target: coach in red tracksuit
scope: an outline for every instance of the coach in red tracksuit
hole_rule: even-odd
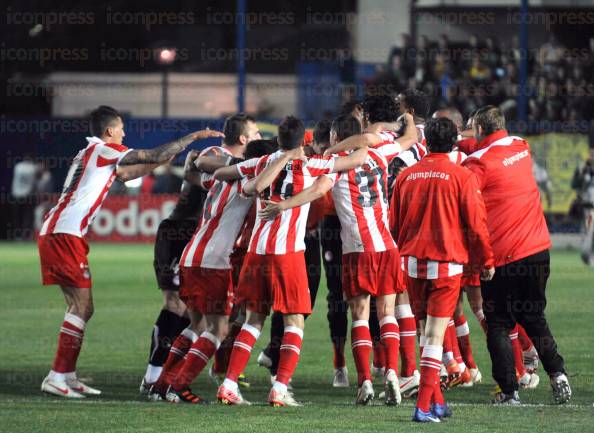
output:
[[[453,315],[459,295],[463,266],[469,263],[469,249],[474,252],[470,264],[482,272],[483,278],[491,278],[494,272],[492,251],[490,246],[484,205],[476,176],[467,169],[451,162],[448,154],[457,140],[457,129],[454,123],[445,117],[428,121],[424,131],[430,154],[413,166],[405,170],[398,176],[392,200],[390,227],[401,251],[403,269],[407,277],[407,285],[414,313],[424,329],[425,341],[421,359],[421,383],[413,421],[437,421],[449,412],[441,394],[439,380],[444,334],[449,321]]]
[[[549,250],[551,243],[541,204],[538,188],[532,173],[532,159],[528,143],[521,138],[509,136],[505,128],[505,119],[500,109],[492,105],[479,109],[473,118],[473,130],[478,146],[463,164],[477,175],[485,204],[490,238],[495,260],[496,272],[492,281],[482,283],[483,308],[488,328],[487,341],[493,367],[493,376],[503,392],[497,394],[496,403],[519,404],[518,389],[509,331],[517,323],[523,326],[538,352],[544,368],[551,378],[554,399],[558,403],[565,403],[571,398],[571,392],[564,368],[564,362],[558,351],[544,314],[546,303],[545,289],[550,270]]]

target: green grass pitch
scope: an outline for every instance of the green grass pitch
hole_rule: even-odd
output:
[[[445,397],[454,409],[454,418],[441,425],[413,425],[410,421],[412,402],[408,401],[397,407],[386,407],[376,402],[368,407],[354,407],[355,388],[338,390],[331,387],[332,355],[326,320],[325,287],[323,282],[313,316],[307,322],[301,360],[294,378],[296,399],[305,403],[304,408],[276,409],[264,405],[269,387],[267,372],[256,365],[255,358],[266,341],[267,328],[258,343],[246,372],[253,386],[243,394],[247,399],[258,404],[251,407],[195,406],[144,402],[137,397],[138,386],[145,369],[151,328],[160,308],[161,295],[156,286],[152,269],[152,245],[91,245],[90,262],[94,282],[95,316],[88,327],[79,366],[79,375],[92,381],[93,385],[103,390],[103,396],[82,401],[65,401],[42,395],[38,387],[51,364],[56,344],[57,332],[63,316],[64,304],[58,288],[41,286],[36,245],[32,243],[0,244],[0,413],[0,432],[187,432],[361,432],[433,431],[472,432],[594,432],[594,270],[583,267],[576,253],[555,251],[552,256],[552,274],[548,288],[548,318],[567,366],[574,394],[570,405],[553,406],[547,378],[540,369],[541,383],[537,390],[520,392],[524,407],[492,407],[489,403],[494,384],[490,376],[490,363],[482,333],[467,307],[474,353],[484,378],[484,383],[474,388],[449,391]],[[204,374],[195,381],[194,388],[213,400],[217,389]],[[354,366],[348,356],[351,384],[356,380]],[[377,383],[376,393],[382,389]]]

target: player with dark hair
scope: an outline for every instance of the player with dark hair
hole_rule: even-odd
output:
[[[157,166],[168,162],[187,147],[193,141],[210,137],[221,137],[221,133],[208,130],[195,132],[174,141],[152,149],[138,150],[129,149],[122,144],[125,134],[122,118],[115,108],[100,106],[90,114],[91,133],[95,136],[87,138],[88,145],[77,153],[70,168],[58,203],[46,214],[39,234],[38,243],[43,285],[60,285],[67,305],[67,311],[59,334],[57,351],[51,371],[41,385],[41,391],[68,398],[82,398],[86,394],[96,395],[101,393],[79,381],[76,375],[76,364],[80,351],[86,325],[93,314],[92,286],[87,257],[89,248],[84,238],[115,178],[125,181],[146,175]]]
[[[198,172],[194,164],[195,160],[198,156],[198,152],[192,151],[187,154],[184,166],[184,179],[177,202],[171,214],[160,222],[156,235],[153,264],[158,286],[163,291],[163,307],[153,327],[147,369],[140,387],[141,394],[147,394],[160,375],[173,343],[182,331],[191,340],[197,339],[197,335],[191,328],[187,328],[191,321],[187,317],[186,306],[179,297],[179,281],[178,266],[183,250],[195,231],[207,192],[199,184]]]
[[[319,198],[334,186],[333,195],[342,229],[341,234],[343,249],[342,286],[352,314],[351,344],[358,374],[358,388],[356,404],[366,405],[374,397],[369,360],[372,345],[369,327],[370,297],[376,296],[381,343],[385,356],[385,404],[392,405],[400,403],[400,389],[396,372],[398,365],[398,326],[394,313],[396,292],[402,289],[399,283],[399,258],[398,251],[387,227],[387,199],[385,187],[387,164],[405,146],[412,144],[416,137],[416,132],[410,115],[407,119],[407,130],[401,140],[409,140],[400,144],[392,133],[374,133],[358,134],[361,130],[357,120],[351,116],[341,116],[333,122],[331,140],[345,138],[325,152],[341,152],[356,149],[365,151],[365,164],[337,175],[323,176],[299,194],[278,203],[269,203],[262,216],[271,218],[288,209],[296,208]]]
[[[287,388],[298,362],[303,335],[304,315],[312,313],[304,257],[304,237],[309,206],[305,205],[283,213],[270,222],[257,215],[247,255],[243,264],[237,291],[238,302],[244,302],[247,310],[246,321],[235,341],[225,380],[217,392],[217,399],[226,404],[249,404],[242,397],[237,384],[238,375],[243,371],[249,359],[252,348],[259,336],[265,320],[271,308],[283,314],[285,327],[280,353],[277,375],[268,397],[269,404],[275,406],[299,406]],[[286,153],[301,147],[305,130],[302,121],[289,115],[278,127],[279,150],[256,161],[247,161],[237,165],[236,174],[240,176],[255,176],[255,190],[259,195],[257,208],[263,208],[263,202],[281,200],[292,196],[313,183],[315,177],[337,170],[343,170],[361,164],[364,154],[358,153],[342,158],[313,157],[307,160],[289,160]],[[218,179],[229,179],[229,169],[214,174]]]
[[[406,169],[398,176],[392,200],[390,227],[401,249],[403,268],[407,276],[407,286],[415,316],[419,321],[424,338],[421,353],[421,378],[413,420],[419,422],[440,422],[441,418],[451,416],[451,412],[445,403],[440,387],[439,374],[442,358],[444,334],[457,304],[463,267],[469,260],[481,269],[486,280],[492,278],[494,272],[492,251],[489,242],[485,209],[478,187],[476,176],[450,161],[449,155],[457,138],[457,128],[450,119],[441,118],[428,120],[425,132],[429,154],[419,162]]]
[[[339,116],[344,115],[351,115],[354,117],[363,125],[364,121],[364,111],[363,106],[361,101],[356,99],[352,99],[344,103],[341,107],[338,114]]]

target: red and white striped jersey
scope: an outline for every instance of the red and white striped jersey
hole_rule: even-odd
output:
[[[120,144],[106,143],[97,137],[87,137],[88,145],[76,155],[67,175],[59,201],[46,215],[40,231],[40,235],[59,233],[65,233],[80,237],[84,236],[98,211],[110,188],[116,176],[116,168],[121,159],[132,150]]]
[[[402,148],[398,141],[397,141],[399,137],[397,133],[392,131],[382,131],[375,134],[383,140],[378,144],[373,147],[379,151],[387,160],[388,164],[397,156],[402,152]]]
[[[181,267],[197,267],[219,269],[231,269],[229,257],[231,253],[238,234],[243,224],[247,214],[253,203],[253,197],[247,197],[242,194],[243,188],[249,179],[246,178],[232,182],[215,181],[207,195],[199,223],[195,233],[184,249],[180,263]]]
[[[232,157],[232,154],[225,148],[221,146],[213,146],[203,149],[199,155],[200,157],[204,156],[213,157],[227,156]],[[215,184],[214,174],[210,173],[202,172],[200,175],[200,183],[203,189],[208,190]]]
[[[416,127],[418,132],[421,137],[421,141],[413,144],[408,150],[401,152],[398,156],[399,159],[403,161],[406,166],[409,167],[415,164],[428,154],[428,150],[426,146],[426,141],[424,133],[425,124],[417,124]]]
[[[279,255],[301,251],[305,249],[304,239],[308,214],[310,205],[305,205],[285,210],[273,220],[263,220],[257,215],[249,246],[248,252],[264,255]],[[257,208],[261,209],[265,207],[263,200],[281,201],[299,193],[304,189],[312,185],[316,177],[333,172],[335,157],[328,157],[314,156],[306,162],[299,160],[290,161],[280,173],[268,189],[258,197]],[[261,157],[257,162],[253,174],[258,175],[271,163],[283,155],[280,150],[272,154]],[[242,167],[238,167],[239,172],[247,177],[245,167],[254,163],[247,160]]]
[[[357,168],[336,174],[326,175],[335,182],[332,192],[336,211],[341,223],[341,236],[343,253],[362,252],[379,252],[394,249],[396,245],[389,230],[388,219],[387,175],[388,163],[384,151],[388,156],[395,157],[393,151],[389,146],[382,145],[369,149],[365,163]]]
[[[412,256],[401,256],[402,268],[409,277],[421,279],[438,279],[458,275],[463,273],[463,265],[458,263],[443,261],[439,261],[424,259],[418,259]]]

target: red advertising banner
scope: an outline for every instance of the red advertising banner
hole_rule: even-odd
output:
[[[101,207],[87,234],[86,239],[90,241],[121,242],[154,242],[159,222],[170,214],[177,200],[177,195],[167,194],[143,194],[138,196],[116,195],[108,196]],[[56,196],[55,201],[38,206],[36,210],[36,229],[39,230],[43,216],[48,209],[60,198]]]

